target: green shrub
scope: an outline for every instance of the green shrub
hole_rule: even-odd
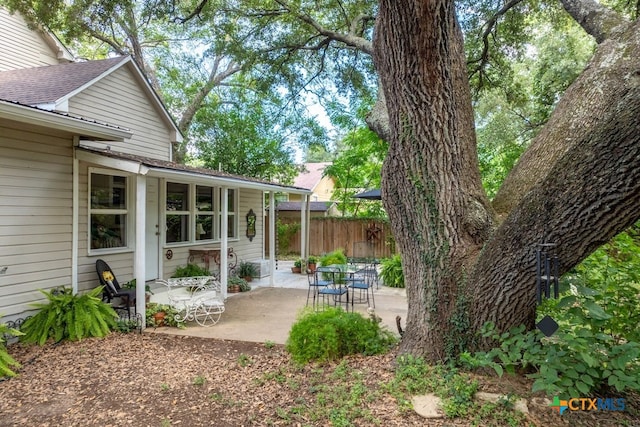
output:
[[[381,267],[380,276],[382,279],[385,286],[396,288],[404,288],[405,286],[401,257],[398,253],[389,258],[386,258],[381,261]]]
[[[40,290],[49,301],[47,304],[39,303],[33,305],[40,308],[39,312],[25,321],[21,329],[24,334],[21,338],[24,342],[42,345],[51,337],[56,343],[66,339],[74,341],[92,336],[97,337],[106,336],[116,324],[117,313],[107,304],[98,297],[102,292],[102,287],[97,287],[84,294],[73,294],[70,288],[61,287],[48,292]]]
[[[296,363],[303,364],[312,361],[324,362],[339,359],[350,354],[359,354],[370,355],[383,353],[387,351],[397,342],[397,338],[389,331],[380,327],[378,323],[365,318],[360,313],[348,313],[339,308],[330,308],[322,312],[304,311],[292,327],[287,341],[286,348]]]
[[[171,276],[172,278],[191,277],[207,276],[211,276],[211,273],[207,269],[196,264],[190,264],[190,263],[185,266],[181,266],[176,269],[175,273]]]
[[[17,374],[11,369],[19,368],[20,364],[8,354],[5,344],[5,335],[16,336],[24,335],[23,333],[15,329],[9,327],[4,323],[0,323],[0,378],[5,377],[12,377]]]
[[[178,310],[167,304],[149,303],[146,307],[145,314],[146,324],[152,326],[157,326],[154,316],[156,313],[163,312],[165,313],[164,322],[165,325],[168,326],[180,328],[185,328],[184,322],[176,320],[176,315],[183,315],[185,314]],[[179,316],[177,316],[181,319],[183,319]]]
[[[324,255],[320,257],[320,265],[325,266],[333,265],[338,264],[342,265],[347,263],[347,258],[342,247],[335,250]]]

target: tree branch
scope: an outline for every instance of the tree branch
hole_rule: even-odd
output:
[[[208,2],[208,0],[202,0],[190,14],[183,18],[177,17],[173,18],[173,22],[183,24],[189,21],[200,14]]]
[[[609,37],[615,32],[620,32],[625,30],[629,23],[624,17],[611,9],[605,7],[594,0],[561,0],[563,7],[586,32],[594,37],[598,44],[602,42]]]
[[[489,19],[485,25],[485,29],[482,34],[483,49],[478,59],[470,60],[469,63],[478,63],[477,67],[470,73],[470,77],[480,72],[480,81],[482,86],[482,71],[489,62],[489,37],[496,28],[499,18],[506,14],[511,9],[523,1],[524,0],[512,0],[508,2]]]

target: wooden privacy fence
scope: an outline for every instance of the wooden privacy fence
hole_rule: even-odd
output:
[[[311,255],[321,255],[342,247],[348,257],[368,257],[383,258],[392,256],[395,252],[395,244],[388,222],[377,220],[353,218],[314,217],[310,219],[309,234],[309,251]],[[279,221],[281,229],[291,231],[287,233],[280,233],[277,249],[279,255],[300,255],[301,235],[300,218],[280,218]],[[265,253],[269,253],[268,242],[268,218],[265,218],[266,229],[265,242]]]

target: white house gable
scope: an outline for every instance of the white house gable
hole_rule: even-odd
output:
[[[6,9],[0,7],[0,58],[0,71],[3,71],[58,64],[71,60],[71,56],[57,40],[54,36],[43,32],[31,30],[23,18],[18,14],[11,15]]]
[[[109,123],[115,123],[132,131],[134,136],[125,142],[115,143],[83,142],[84,146],[103,148],[109,146],[116,151],[162,160],[171,160],[171,141],[175,139],[175,128],[171,128],[167,122],[167,118],[155,107],[153,102],[137,81],[133,71],[133,64],[125,64],[116,70],[70,98],[68,102],[68,113],[85,117],[97,117]]]

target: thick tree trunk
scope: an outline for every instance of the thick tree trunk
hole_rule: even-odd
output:
[[[561,274],[573,267],[599,246],[640,218],[640,23],[636,23],[625,32],[601,44],[587,69],[566,92],[547,127],[532,146],[542,159],[555,161],[543,167],[534,159],[525,158],[516,174],[521,177],[528,175],[536,177],[536,181],[518,200],[492,240],[486,246],[470,279],[474,290],[474,328],[489,320],[493,321],[503,330],[521,323],[531,323],[535,308],[535,244],[544,242],[557,243]]]
[[[469,86],[467,81],[461,33],[456,21],[453,1],[420,2],[387,0],[381,2],[374,40],[376,64],[387,101],[390,127],[390,148],[383,168],[382,185],[383,199],[403,261],[409,304],[406,330],[402,345],[409,351],[422,353],[433,360],[442,360],[453,343],[448,340],[464,327],[465,319],[455,320],[461,299],[457,297],[464,289],[465,275],[482,245],[490,233],[493,223],[488,201],[482,188],[478,169]]]
[[[501,226],[495,231],[492,212],[480,186],[469,87],[466,80],[461,35],[455,19],[453,3],[446,0],[424,1],[381,0],[374,42],[376,63],[389,112],[389,152],[383,168],[383,199],[403,261],[409,308],[402,350],[440,361],[470,344],[463,340],[488,321],[494,321],[501,330],[526,322],[531,328],[535,309],[535,243],[552,242],[558,244],[561,274],[578,263],[597,247],[640,218],[640,28],[636,26],[622,32],[620,25],[600,47],[590,66],[566,94],[545,130],[520,162],[516,173],[523,184],[511,185]]]

